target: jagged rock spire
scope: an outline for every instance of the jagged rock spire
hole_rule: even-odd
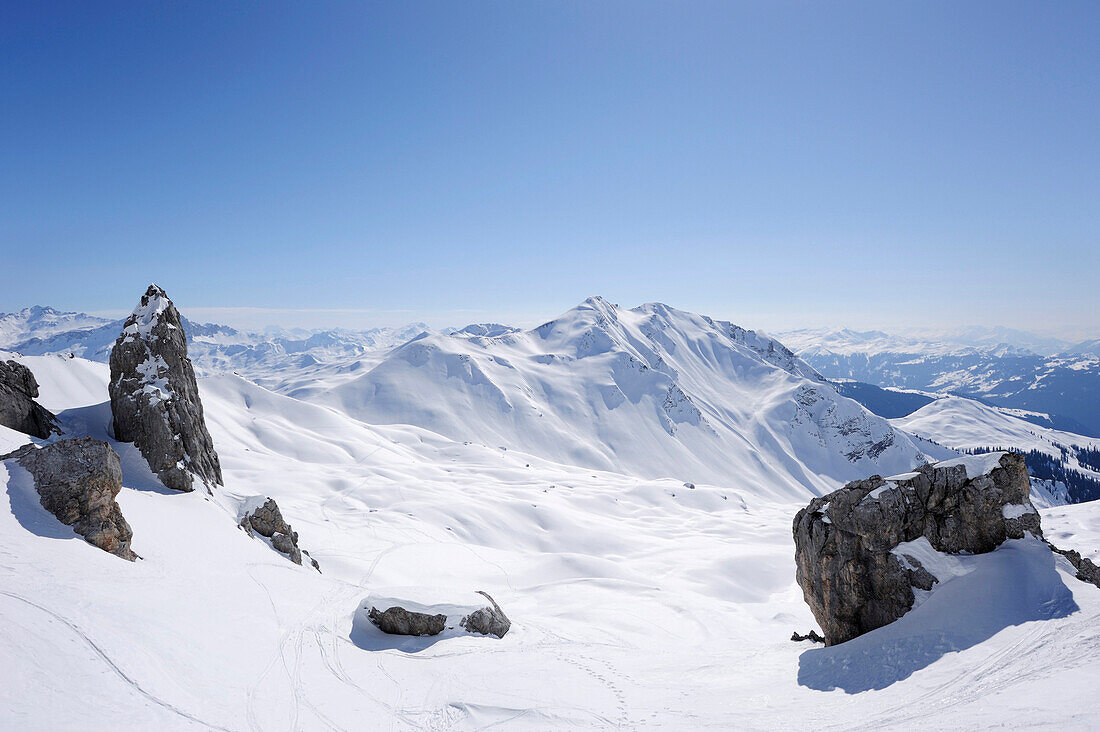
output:
[[[127,320],[110,356],[111,380],[109,387],[116,440],[135,443],[152,469],[167,487],[182,491],[192,491],[193,475],[207,484],[222,484],[222,477],[219,460],[206,426],[193,368],[187,354],[186,338],[178,311],[163,289],[151,283],[137,306]]]

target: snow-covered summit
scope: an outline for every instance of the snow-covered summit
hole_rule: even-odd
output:
[[[371,423],[418,425],[455,439],[520,450],[561,462],[654,477],[720,482],[735,474],[761,491],[803,496],[870,472],[902,472],[925,459],[917,443],[853,401],[843,397],[814,370],[773,338],[728,323],[653,302],[627,310],[594,296],[555,319],[526,332],[511,332],[489,337],[430,334],[396,348],[364,375],[308,397]]]
[[[33,337],[45,338],[58,333],[92,329],[112,321],[107,319],[78,312],[63,312],[47,306],[36,305],[11,313],[0,313],[0,347],[9,348],[20,342]]]

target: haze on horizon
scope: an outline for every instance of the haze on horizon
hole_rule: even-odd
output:
[[[90,312],[126,312],[149,281],[157,281],[195,318],[239,326],[365,327],[423,321],[438,327],[486,320],[533,326],[597,293],[628,308],[652,300],[767,330],[825,326],[886,329],[1000,325],[1072,339],[1100,336],[1100,205],[1098,6],[1094,3],[837,4],[485,3],[179,5],[155,2],[132,6],[96,4],[10,5],[0,10],[0,93],[5,102],[0,200],[0,312],[38,304]]]

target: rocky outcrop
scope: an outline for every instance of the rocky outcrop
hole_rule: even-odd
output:
[[[503,638],[510,628],[510,621],[492,597],[485,592],[479,590],[478,593],[486,598],[491,605],[477,610],[463,619],[460,624],[468,631],[479,633],[483,635],[493,635],[499,638]]]
[[[247,500],[243,505],[240,512],[239,524],[250,536],[257,534],[269,540],[272,547],[286,555],[296,564],[302,564],[303,552],[314,568],[320,570],[318,562],[298,547],[298,535],[284,519],[278,506],[274,499],[258,496]]]
[[[847,484],[844,488],[814,500],[795,517],[793,528],[796,551],[796,578],[829,646],[837,644],[899,619],[915,602],[914,588],[929,590],[938,580],[909,552],[918,553],[907,542],[927,542],[932,550],[953,554],[990,552],[1009,538],[1023,538],[1026,531],[1042,539],[1039,517],[1029,499],[1029,479],[1022,455],[1012,453],[996,453],[954,459],[920,467],[916,471],[888,479],[877,476]]]
[[[43,439],[47,438],[54,433],[60,433],[54,415],[34,401],[39,395],[39,388],[33,373],[23,364],[12,360],[0,362],[0,425]]]
[[[150,466],[165,486],[178,491],[192,491],[194,476],[209,485],[222,483],[220,463],[204,421],[203,411],[193,368],[187,354],[187,342],[179,314],[165,292],[155,285],[150,285],[137,307],[126,321],[110,355],[111,380],[109,388],[115,435],[119,441],[135,443]]]
[[[1079,580],[1090,583],[1100,588],[1100,568],[1089,559],[1081,556],[1080,553],[1074,550],[1063,550],[1047,542],[1052,551],[1065,557],[1071,564],[1077,572],[1076,576]]]
[[[790,640],[794,642],[800,642],[808,640],[817,643],[825,644],[825,639],[814,630],[812,628],[806,635],[800,634],[797,631],[793,632]]]
[[[89,543],[132,562],[136,557],[130,546],[132,531],[115,500],[122,486],[122,475],[119,457],[107,443],[85,437],[58,441],[40,448],[29,444],[0,459],[14,459],[32,475],[42,505],[63,523],[70,526]]]
[[[442,632],[446,624],[447,618],[446,614],[430,614],[406,610],[399,606],[394,606],[380,612],[376,607],[370,607],[369,618],[379,629],[388,634],[420,636],[433,636]]]

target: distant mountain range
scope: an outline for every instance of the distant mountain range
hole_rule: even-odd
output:
[[[781,333],[781,341],[722,322],[653,303],[629,310],[592,298],[559,318],[529,332],[501,324],[477,324],[435,332],[421,322],[391,329],[246,332],[222,325],[183,320],[192,359],[199,375],[235,372],[275,392],[332,406],[369,422],[415,424],[457,439],[513,447],[563,462],[654,475],[682,475],[704,480],[727,465],[768,464],[761,470],[774,474],[781,455],[796,454],[803,464],[781,468],[793,484],[818,488],[816,474],[838,480],[873,470],[900,445],[907,462],[928,445],[908,439],[878,418],[902,419],[944,406],[943,395],[963,396],[1021,424],[1076,434],[1076,445],[1100,433],[1100,340],[1074,344],[1013,330],[968,328],[946,333],[833,330],[804,330]],[[123,321],[38,306],[0,316],[0,348],[29,355],[69,354],[105,363]],[[917,433],[954,448],[999,447],[1030,448],[1011,430],[984,429],[982,440],[940,439],[951,432],[937,429]],[[770,457],[760,445],[781,445]],[[1003,419],[985,419],[983,423],[1004,426]],[[1075,469],[1071,456],[1062,467]]]
[[[1097,340],[1073,344],[996,329],[984,340],[971,329],[954,341],[926,341],[874,331],[791,331],[779,336],[810,364],[828,378],[854,380],[880,387],[925,391],[971,397],[992,405],[1046,414],[1057,428],[1100,437],[1100,357]],[[994,342],[997,336],[1014,336],[1014,342]],[[1048,352],[1058,346],[1058,353],[1037,353],[1028,346]]]

